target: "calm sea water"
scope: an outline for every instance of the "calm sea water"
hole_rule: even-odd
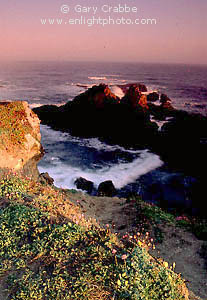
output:
[[[27,100],[32,107],[44,104],[62,104],[73,99],[78,94],[95,84],[104,83],[109,84],[115,93],[122,94],[117,85],[135,82],[140,82],[146,84],[149,90],[157,90],[168,95],[172,100],[173,105],[177,108],[207,114],[207,67],[201,66],[146,64],[114,63],[36,62],[0,63],[0,100]],[[123,188],[132,185],[135,190],[139,189],[139,180],[144,175],[152,181],[166,181],[170,174],[161,169],[163,163],[158,156],[145,150],[124,149],[116,145],[110,146],[95,139],[84,139],[74,138],[69,134],[55,131],[46,126],[41,126],[42,143],[47,153],[38,166],[41,172],[48,172],[55,180],[55,185],[74,189],[74,180],[81,176],[93,181],[96,185],[105,180],[112,180],[117,188]]]

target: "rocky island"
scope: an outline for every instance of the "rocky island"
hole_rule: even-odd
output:
[[[125,95],[121,99],[111,92],[110,88],[102,83],[98,86],[94,86],[65,104],[59,107],[52,105],[44,105],[33,110],[38,116],[43,124],[49,125],[54,129],[70,132],[70,134],[82,137],[96,137],[110,144],[118,144],[127,148],[140,149],[148,148],[153,152],[159,155],[166,165],[173,170],[181,172],[187,176],[193,176],[195,182],[190,193],[190,204],[186,203],[183,205],[193,207],[198,213],[205,214],[205,202],[198,199],[203,199],[202,194],[205,193],[205,176],[207,165],[206,155],[207,147],[207,118],[201,114],[191,113],[174,108],[171,99],[165,94],[159,94],[156,92],[148,93],[147,88],[144,84],[136,83],[119,85]]]

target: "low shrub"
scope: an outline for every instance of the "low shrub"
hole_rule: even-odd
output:
[[[119,300],[123,299],[130,300],[165,300],[179,300],[184,299],[185,285],[180,275],[174,273],[173,268],[161,260],[156,260],[150,256],[143,242],[137,237],[128,237],[120,241],[108,229],[103,229],[92,224],[84,226],[87,222],[76,222],[68,220],[65,215],[64,221],[54,217],[54,208],[60,209],[52,203],[56,196],[57,205],[63,206],[63,194],[52,187],[46,187],[18,177],[16,179],[6,178],[11,185],[18,193],[18,197],[9,197],[12,193],[12,187],[9,192],[4,190],[4,180],[0,186],[2,192],[9,200],[6,206],[1,206],[0,211],[0,278],[7,287],[7,298],[11,300],[55,300],[74,300],[95,300],[102,299]],[[24,199],[30,196],[32,200],[28,204]],[[50,199],[52,207],[47,203]],[[54,199],[52,199],[52,190],[54,194]]]
[[[13,174],[7,174],[1,179],[0,180],[0,197],[2,198],[6,198],[10,200],[14,200],[21,199],[27,191],[28,186],[28,182],[26,179],[16,176]]]

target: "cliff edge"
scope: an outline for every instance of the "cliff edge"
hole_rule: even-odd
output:
[[[24,175],[28,175],[34,178],[38,177],[37,163],[43,155],[43,149],[41,143],[40,126],[40,122],[37,116],[29,107],[27,101],[17,101],[15,102],[0,102],[0,168],[1,172],[6,169],[7,169],[17,172],[21,171]]]

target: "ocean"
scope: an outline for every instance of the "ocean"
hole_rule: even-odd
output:
[[[144,83],[150,91],[157,91],[167,94],[171,99],[174,107],[191,112],[197,112],[207,115],[207,66],[124,63],[48,62],[5,62],[0,64],[0,100],[27,100],[32,108],[45,104],[62,105],[90,87],[96,84],[104,83],[109,85],[113,92],[119,96],[124,95],[118,85],[136,82]],[[75,188],[74,182],[76,178],[83,177],[94,182],[96,187],[101,181],[112,180],[116,188],[122,191],[126,191],[142,193],[145,197],[150,197],[146,186],[151,182],[165,182],[169,176],[182,175],[166,169],[160,157],[147,149],[141,150],[125,149],[117,145],[107,145],[96,138],[84,139],[74,137],[69,134],[53,130],[47,126],[41,124],[42,143],[46,153],[38,167],[40,172],[48,172],[55,180],[56,186],[66,188]],[[183,186],[188,186],[189,178],[183,177]],[[176,191],[168,191],[176,197],[185,197],[185,195],[175,195]],[[76,121],[81,123],[81,119]]]

